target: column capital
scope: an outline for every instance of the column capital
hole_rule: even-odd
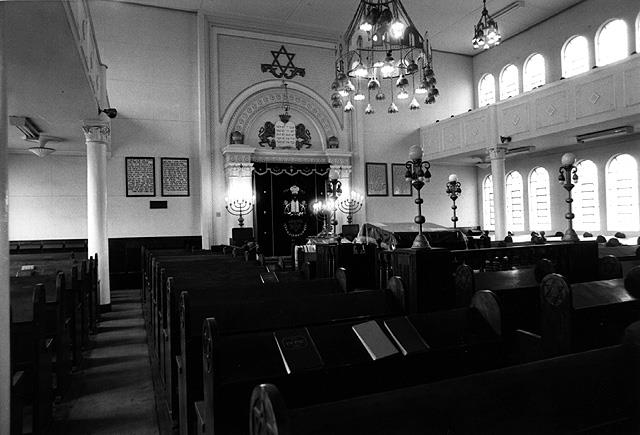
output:
[[[239,163],[233,162],[225,162],[224,168],[225,170],[225,175],[228,177],[252,177],[253,168],[254,164],[250,162]]]
[[[109,145],[111,140],[111,131],[109,122],[99,121],[85,121],[82,127],[86,142],[102,142]]]
[[[488,155],[489,153],[490,160],[503,159],[505,159],[508,148],[506,146],[500,145],[496,145],[496,146],[488,148],[487,149]]]

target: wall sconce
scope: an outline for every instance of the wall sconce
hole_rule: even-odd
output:
[[[360,211],[363,205],[363,196],[353,190],[351,193],[344,196],[337,204],[339,210],[347,215],[347,223],[352,224],[353,215]]]
[[[449,196],[453,203],[451,207],[453,211],[453,215],[451,219],[453,223],[453,228],[457,228],[457,224],[458,218],[456,214],[457,207],[456,202],[461,193],[461,185],[456,174],[450,174],[446,187],[446,192]]]
[[[239,197],[233,198],[225,197],[225,207],[230,214],[234,216],[238,216],[238,224],[241,229],[244,225],[244,216],[251,212],[255,203],[255,196],[249,197]]]
[[[405,178],[417,190],[417,197],[414,202],[418,205],[418,214],[413,221],[419,225],[419,232],[412,245],[412,249],[430,249],[431,247],[422,230],[422,226],[426,221],[421,211],[421,207],[424,202],[420,195],[420,191],[426,182],[430,181],[431,175],[429,169],[431,163],[422,160],[423,152],[420,145],[414,145],[410,147],[409,154],[410,160],[406,162],[405,166],[407,170],[405,174]]]
[[[562,241],[570,241],[575,242],[579,241],[579,237],[574,230],[572,222],[575,216],[572,210],[572,203],[573,201],[571,192],[578,180],[577,169],[574,165],[576,160],[574,153],[565,153],[561,159],[561,165],[559,172],[558,180],[568,193],[568,198],[565,200],[568,205],[568,211],[565,215],[565,217],[568,221],[568,228],[562,237]]]

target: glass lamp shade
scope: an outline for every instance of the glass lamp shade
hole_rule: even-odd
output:
[[[45,157],[56,151],[55,149],[47,147],[41,147],[37,146],[39,147],[30,147],[28,150],[33,153],[39,157]]]

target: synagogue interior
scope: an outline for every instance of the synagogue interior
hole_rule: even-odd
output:
[[[0,434],[285,434],[636,434],[640,430],[640,4],[633,0],[37,0],[0,3]]]

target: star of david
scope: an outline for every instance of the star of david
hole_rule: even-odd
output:
[[[262,72],[270,72],[277,78],[282,78],[291,79],[297,75],[304,77],[305,75],[305,69],[297,67],[293,64],[294,53],[288,53],[283,44],[278,51],[271,51],[273,58],[272,64],[261,64],[261,68]],[[285,56],[287,60],[286,64],[283,66],[279,59],[281,55]]]

